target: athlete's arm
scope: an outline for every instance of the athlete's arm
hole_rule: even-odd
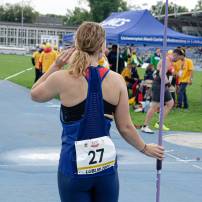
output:
[[[119,102],[116,108],[115,115],[115,120],[117,128],[124,139],[130,144],[140,151],[141,151],[145,148],[145,144],[142,138],[139,136],[137,131],[132,122],[129,112],[128,96],[127,89],[124,79],[120,76],[119,80],[120,86],[120,95]],[[163,159],[163,148],[160,146],[152,144],[147,144],[147,146],[144,152],[147,155],[157,158],[161,160]]]
[[[32,100],[36,101],[37,102],[45,102],[50,100],[55,97],[55,96],[59,94],[58,88],[57,85],[58,78],[57,77],[57,72],[55,73],[51,72],[53,73],[47,77],[44,81],[40,82],[37,86],[33,86],[33,88],[31,90],[31,94]],[[52,70],[53,72],[53,67]]]
[[[73,49],[69,49],[69,50],[64,51],[57,59],[47,72],[34,84],[31,90],[31,94],[32,100],[39,102],[45,102],[50,100],[59,94],[58,85],[58,78],[59,80],[58,74],[56,71],[60,70],[68,61],[74,50]]]

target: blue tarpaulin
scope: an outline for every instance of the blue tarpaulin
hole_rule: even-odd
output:
[[[159,46],[163,46],[163,32],[164,28],[163,24],[156,19],[148,10],[140,10],[138,11],[129,11],[123,12],[113,13],[105,20],[101,23],[104,28],[106,32],[106,38],[108,43],[113,43],[122,45],[131,44],[136,45]],[[202,46],[202,38],[188,35],[180,33],[168,28],[168,35],[167,40],[168,46]],[[68,35],[64,36],[63,41],[72,40],[73,33]]]

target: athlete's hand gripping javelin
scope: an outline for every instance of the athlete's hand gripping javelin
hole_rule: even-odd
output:
[[[146,155],[152,157],[156,158],[160,160],[163,160],[164,156],[164,148],[161,146],[154,144],[145,144],[145,146],[142,152]]]

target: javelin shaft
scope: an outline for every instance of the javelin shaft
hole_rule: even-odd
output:
[[[168,0],[166,0],[165,11],[164,28],[163,46],[163,54],[162,67],[161,84],[160,101],[160,114],[159,127],[158,144],[161,145],[162,145],[162,137],[163,131],[162,133],[164,118],[164,102],[165,86],[166,68],[166,61],[167,43],[167,35],[168,17]],[[160,202],[160,181],[161,177],[162,161],[158,160],[157,161],[157,166],[156,164],[157,174],[157,180],[156,184],[157,188],[156,197],[156,202]]]

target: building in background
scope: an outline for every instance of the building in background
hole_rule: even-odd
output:
[[[76,31],[76,27],[71,27],[65,26],[60,22],[51,20],[50,16],[49,18],[45,17],[40,19],[35,23],[33,24],[28,24],[24,23],[22,27],[22,23],[16,23],[0,22],[0,46],[9,47],[14,47],[30,49],[34,47],[38,44],[40,44],[44,37],[53,36],[52,38],[57,38],[58,36],[58,44],[62,43],[63,34],[64,35],[68,33]]]
[[[202,36],[202,11],[192,11],[194,12],[177,13],[173,14],[169,14],[168,24],[168,28],[169,27],[174,30],[185,34],[197,36]],[[164,15],[160,16],[155,16],[163,23],[164,21]]]

